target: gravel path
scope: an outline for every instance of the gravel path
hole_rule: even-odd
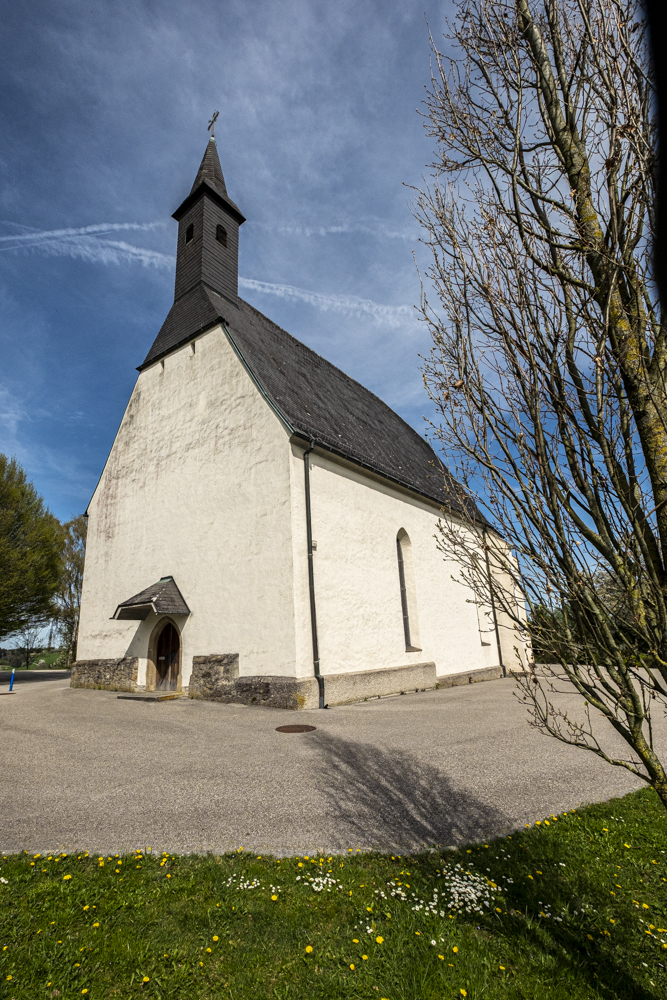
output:
[[[70,689],[66,676],[16,685],[14,695],[0,698],[2,765],[0,773],[0,848],[3,852],[89,849],[117,853],[150,846],[155,850],[223,852],[237,847],[281,855],[353,848],[411,850],[426,844],[446,844],[491,837],[551,813],[623,794],[638,786],[630,774],[538,734],[527,725],[525,711],[513,695],[514,681],[506,680],[396,697],[320,711],[293,712],[216,704],[184,699],[157,703],[121,700],[112,692]],[[314,733],[281,735],[275,727],[293,722],[316,725]]]

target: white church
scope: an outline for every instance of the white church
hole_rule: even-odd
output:
[[[191,190],[173,216],[179,223],[174,303],[143,363],[121,424],[88,509],[89,524],[78,645],[71,685],[125,691],[165,691],[220,701],[290,708],[313,708],[497,677],[516,659],[516,635],[479,607],[474,594],[455,580],[457,566],[445,560],[435,541],[439,517],[456,517],[455,485],[426,441],[376,396],[273,323],[238,296],[238,240],[244,217],[227,192],[215,143],[211,138]]]

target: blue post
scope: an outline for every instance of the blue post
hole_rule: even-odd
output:
[[[9,691],[11,692],[13,688],[15,672],[15,668],[13,668],[10,680]]]

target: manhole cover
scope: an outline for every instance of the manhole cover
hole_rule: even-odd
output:
[[[314,731],[316,727],[308,725],[295,724],[293,725],[288,725],[277,727],[276,731],[282,733],[286,733],[290,734],[295,733],[302,733]]]

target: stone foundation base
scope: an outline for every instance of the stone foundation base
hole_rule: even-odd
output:
[[[72,665],[70,687],[100,689],[133,692],[137,689],[138,663],[138,657],[124,657],[126,658],[87,660],[77,661]]]
[[[438,676],[437,681],[439,687],[442,688],[502,678],[503,674],[500,666],[473,670],[459,673],[455,673]]]
[[[358,672],[325,675],[325,701],[331,705],[339,705],[362,701],[367,698],[379,697],[396,694],[406,694],[436,688],[436,668],[434,662],[428,662],[400,667]]]
[[[239,676],[239,654],[213,654],[193,657],[193,667],[187,691],[190,698],[285,709],[309,709],[318,707],[319,692],[315,676],[303,678],[273,675]],[[501,667],[495,667],[437,676],[435,663],[429,662],[393,668],[325,675],[325,702],[331,706],[347,704],[375,698],[496,679],[502,676]],[[78,661],[72,666],[71,687],[96,688],[133,693],[137,691],[138,661],[136,657]]]
[[[238,676],[238,654],[195,656],[188,689],[189,697],[227,703],[253,704],[285,709],[302,709],[317,708],[319,703],[318,683],[315,677],[297,678],[286,676]],[[361,701],[368,698],[432,689],[436,686],[435,663],[425,663],[389,669],[325,675],[325,702],[332,706]]]

